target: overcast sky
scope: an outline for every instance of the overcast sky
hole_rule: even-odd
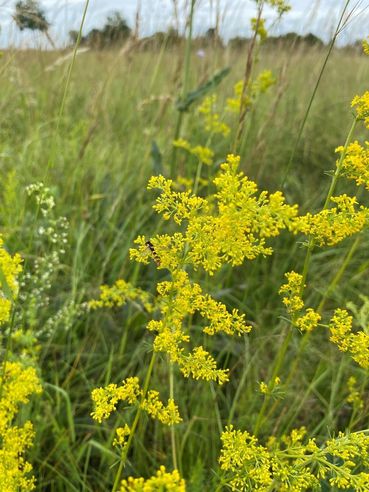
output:
[[[138,4],[141,3],[141,36],[149,35],[158,30],[165,30],[169,26],[174,24],[173,7],[173,0],[91,0],[84,29],[85,33],[94,27],[101,27],[107,15],[117,9],[133,26]],[[293,9],[273,29],[273,34],[278,34],[293,31],[304,34],[312,31],[327,41],[333,31],[346,0],[290,0]],[[216,4],[220,6],[221,20],[221,34],[226,39],[239,35],[247,36],[249,32],[249,19],[255,14],[255,2],[251,0],[197,0],[197,5],[194,26],[196,35],[202,33],[215,24]],[[66,43],[69,30],[78,29],[85,2],[84,0],[41,0],[41,3],[52,26],[50,32],[57,44],[62,45]],[[0,0],[0,46],[5,47],[9,45],[30,46],[40,40],[28,32],[19,33],[11,19],[16,0]],[[349,24],[340,37],[340,45],[369,35],[369,0],[351,0],[350,6],[356,9]],[[180,21],[183,25],[189,0],[177,0],[180,12]],[[270,23],[274,20],[271,9],[267,9],[265,14]]]

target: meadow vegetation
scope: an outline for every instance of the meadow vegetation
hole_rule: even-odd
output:
[[[369,259],[369,153],[367,144],[369,123],[369,47],[332,49],[318,86],[317,82],[329,47],[292,43],[282,47],[266,43],[261,10],[253,21],[255,50],[208,46],[201,54],[184,46],[141,47],[135,40],[121,48],[86,51],[63,61],[61,52],[4,50],[0,62],[0,161],[2,170],[0,268],[1,381],[0,388],[0,490],[93,491],[341,490],[369,491],[369,304],[368,281]],[[284,1],[269,0],[278,15],[283,13]],[[251,69],[244,74],[248,55]],[[307,109],[317,87],[308,115]]]

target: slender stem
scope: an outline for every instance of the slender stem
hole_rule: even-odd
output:
[[[130,429],[130,434],[128,438],[127,443],[122,450],[120,462],[118,470],[116,474],[112,492],[116,492],[119,486],[122,473],[126,463],[128,453],[130,449],[134,436],[136,430],[138,425],[142,409],[141,404],[145,398],[147,393],[153,369],[156,357],[156,353],[153,351],[149,366],[146,375],[143,388],[141,402],[138,407],[134,420]]]
[[[330,199],[335,191],[347,150],[352,138],[358,119],[355,118],[350,128],[339,160],[328,191],[323,207],[323,211],[327,209],[330,203]],[[309,238],[308,245],[303,267],[302,278],[300,289],[300,295],[302,296],[305,287],[305,283],[311,261],[313,250],[315,246],[315,242],[313,238]],[[274,367],[271,379],[272,383],[277,375],[279,370],[282,365],[290,341],[292,337],[292,326],[279,352],[277,360]],[[291,366],[285,384],[288,385],[298,365],[300,358],[309,339],[311,333],[306,333],[302,340],[298,353]],[[270,396],[268,393],[265,398],[256,423],[254,434],[257,435],[264,418],[265,409],[269,406]],[[352,256],[353,251],[346,260],[343,265],[342,275],[346,267]],[[268,413],[269,416],[276,406],[276,405],[275,403]],[[334,280],[336,284],[340,277]],[[325,303],[319,307],[322,309]]]
[[[187,94],[189,86],[190,67],[191,55],[191,51],[193,31],[193,22],[195,6],[196,0],[191,0],[190,12],[188,22],[188,35],[186,40],[186,44],[184,60],[183,81],[182,85],[181,96],[183,97]],[[171,158],[170,177],[175,179],[177,168],[176,170],[177,152],[177,147],[173,146],[172,154]],[[174,137],[175,140],[180,137],[183,120],[183,112],[179,111],[178,113]]]
[[[170,428],[171,432],[171,439],[172,453],[173,467],[174,469],[178,469],[177,455],[176,444],[175,429],[173,424]],[[174,370],[173,363],[169,361],[169,379],[170,397],[173,401],[174,399]]]
[[[306,123],[314,100],[322,78],[324,72],[332,51],[336,40],[340,32],[341,25],[345,14],[351,0],[347,0],[345,5],[343,9],[334,34],[330,43],[327,54],[322,65],[320,72],[311,97],[306,111],[298,132],[291,155],[285,170],[281,184],[281,187],[284,187],[291,167],[293,163],[302,135]]]

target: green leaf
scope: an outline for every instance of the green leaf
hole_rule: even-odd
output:
[[[187,112],[192,104],[203,97],[210,92],[214,90],[229,73],[231,69],[228,67],[215,73],[213,77],[193,91],[188,93],[183,98],[179,99],[176,104],[176,108],[181,112]]]

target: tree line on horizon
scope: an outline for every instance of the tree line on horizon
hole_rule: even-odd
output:
[[[103,49],[121,45],[130,39],[138,37],[138,29],[134,30],[130,27],[127,21],[119,11],[115,11],[107,16],[104,25],[100,28],[93,28],[85,35],[81,36],[80,45],[89,47],[93,49]],[[41,32],[46,36],[51,45],[55,49],[55,44],[49,32],[51,25],[47,18],[44,10],[38,0],[20,0],[16,2],[13,18],[18,28],[22,31],[26,29]],[[294,32],[290,32],[279,36],[269,36],[266,41],[266,45],[290,45],[303,44],[309,47],[322,47],[326,44],[317,36],[311,33],[303,36]],[[175,47],[185,42],[185,36],[180,34],[175,28],[171,27],[165,32],[159,31],[150,36],[139,39],[143,47],[152,48],[158,47],[164,44],[169,47]],[[219,34],[217,28],[211,27],[204,34],[194,38],[194,45],[199,48],[206,47],[225,47],[224,41]],[[227,46],[233,49],[242,49],[249,43],[250,38],[238,36],[228,40]],[[75,44],[79,35],[78,30],[70,30],[69,37],[71,44]]]

